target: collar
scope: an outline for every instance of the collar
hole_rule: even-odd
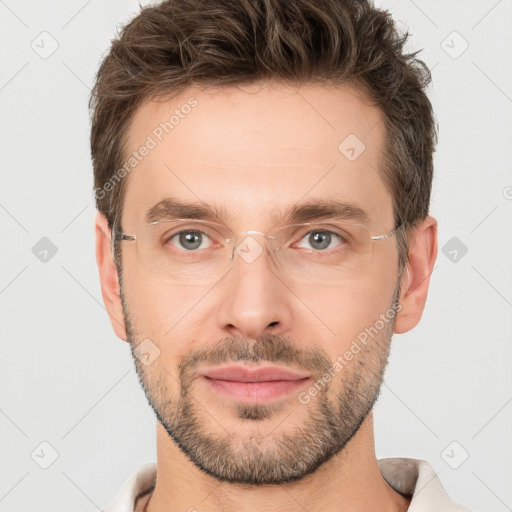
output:
[[[468,508],[461,506],[450,499],[433,469],[427,461],[408,458],[386,458],[378,460],[379,469],[384,479],[395,491],[412,498],[408,512],[437,512],[441,510],[445,512],[471,512]],[[137,469],[123,484],[117,495],[111,503],[103,512],[143,512],[155,486],[157,473],[157,463],[147,463]]]

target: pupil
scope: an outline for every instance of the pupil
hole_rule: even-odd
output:
[[[199,232],[188,232],[180,234],[180,243],[184,248],[189,249],[195,249],[201,245],[202,237]]]
[[[329,246],[330,242],[331,235],[329,233],[321,232],[316,232],[315,234],[311,234],[310,237],[311,245],[315,247],[315,243],[317,244],[317,248],[320,249],[324,249]]]

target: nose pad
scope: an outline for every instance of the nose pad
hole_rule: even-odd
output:
[[[278,256],[277,252],[279,248],[274,246],[274,237],[268,235],[257,231],[247,231],[242,234],[246,235],[233,249],[231,257],[231,263],[235,259],[235,254],[247,264],[252,264],[261,257],[263,253],[267,253],[270,257],[270,263],[277,271],[278,261],[277,262]],[[264,239],[257,240],[255,235],[259,235]]]

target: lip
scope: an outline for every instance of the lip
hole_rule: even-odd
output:
[[[201,380],[212,390],[236,401],[251,404],[262,403],[285,396],[305,385],[311,378],[310,374],[300,373],[289,369],[277,367],[268,367],[251,369],[239,366],[230,366],[218,368],[212,368],[201,373]]]
[[[279,381],[295,381],[311,377],[310,374],[303,372],[297,372],[290,369],[275,366],[257,367],[252,369],[245,366],[232,365],[225,367],[219,367],[206,370],[202,372],[202,376],[212,379],[228,381],[249,383]]]

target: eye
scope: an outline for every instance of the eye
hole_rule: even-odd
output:
[[[194,230],[190,229],[181,231],[173,235],[168,238],[168,242],[175,247],[179,249],[185,249],[188,251],[194,251],[197,249],[203,249],[207,248],[208,241],[211,241],[209,236],[205,233],[198,230]]]
[[[326,249],[331,249],[337,246],[336,243],[337,241],[339,245],[343,245],[346,241],[343,236],[339,234],[332,231],[326,230],[314,230],[306,234],[298,243],[299,247],[307,249],[312,249],[318,251],[323,251]],[[309,247],[305,247],[302,245],[304,240],[311,246]]]

